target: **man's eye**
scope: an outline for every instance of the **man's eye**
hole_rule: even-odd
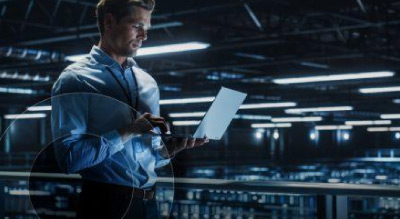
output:
[[[144,27],[140,25],[133,25],[132,27],[136,29],[137,30],[142,30],[146,32],[149,30]]]

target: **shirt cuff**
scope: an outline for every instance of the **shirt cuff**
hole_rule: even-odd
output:
[[[156,167],[158,168],[164,166],[168,164],[172,158],[167,158],[163,157],[160,153],[162,150],[166,150],[164,143],[162,143],[162,138],[159,136],[152,136],[152,147],[155,151],[156,155]]]
[[[159,168],[164,166],[170,163],[170,162],[172,158],[165,158],[158,152],[160,151],[156,151],[156,167]]]
[[[111,146],[110,147],[110,153],[113,154],[123,149],[124,145],[123,144],[122,139],[118,131],[114,130],[107,133],[102,136],[103,139],[101,140],[106,141],[107,145]]]

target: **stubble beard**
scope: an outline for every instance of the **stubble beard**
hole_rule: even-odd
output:
[[[135,57],[137,53],[137,50],[129,49],[127,49],[121,53],[124,53],[120,55],[122,55],[126,57]]]

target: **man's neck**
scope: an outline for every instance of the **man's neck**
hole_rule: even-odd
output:
[[[103,51],[106,53],[114,60],[118,63],[120,64],[120,66],[124,68],[126,66],[127,62],[127,57],[123,56],[121,56],[117,54],[105,43],[101,40],[100,41],[98,47]]]

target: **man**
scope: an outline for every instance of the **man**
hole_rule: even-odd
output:
[[[52,93],[52,127],[56,157],[61,168],[68,173],[81,173],[83,180],[81,198],[82,205],[77,215],[83,218],[156,218],[158,214],[154,199],[154,184],[157,176],[154,170],[169,163],[172,156],[183,149],[203,145],[208,139],[173,139],[161,151],[159,138],[151,134],[156,132],[155,126],[167,133],[168,128],[164,119],[159,116],[159,91],[155,80],[148,74],[138,67],[132,58],[147,38],[147,32],[150,27],[151,14],[154,8],[154,0],[99,0],[96,11],[101,38],[98,46],[93,46],[91,52],[83,59],[67,67],[62,73],[54,85]]]

